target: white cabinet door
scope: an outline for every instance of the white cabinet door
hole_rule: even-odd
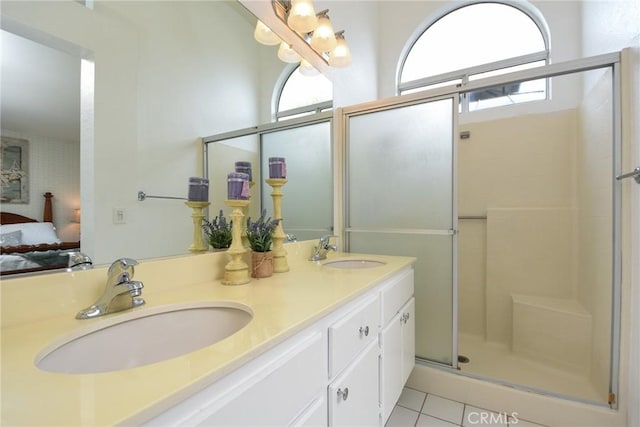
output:
[[[380,422],[378,399],[378,388],[379,382],[378,371],[378,343],[374,341],[328,386],[329,416],[329,426],[378,426]]]
[[[401,310],[399,314],[403,320],[402,329],[402,387],[406,383],[415,365],[415,298],[412,298]]]
[[[380,391],[382,407],[382,420],[384,425],[391,413],[391,412],[401,393],[404,382],[402,380],[403,376],[402,363],[403,354],[402,332],[403,320],[401,317],[401,313],[397,313],[391,320],[387,326],[382,330],[380,336],[381,354]]]

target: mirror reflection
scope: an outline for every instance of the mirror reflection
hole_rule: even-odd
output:
[[[331,115],[326,113],[294,121],[262,126],[237,132],[242,136],[230,136],[222,135],[205,138],[205,152],[208,177],[211,183],[210,192],[211,216],[217,216],[220,210],[228,213],[229,209],[224,203],[227,193],[226,181],[227,173],[235,171],[235,163],[239,161],[252,163],[253,181],[251,188],[251,201],[247,214],[254,219],[258,217],[262,209],[266,210],[268,216],[273,216],[273,201],[271,195],[272,189],[265,181],[269,176],[268,160],[272,157],[282,157],[286,159],[287,175],[287,182],[283,188],[282,209],[283,228],[286,233],[299,240],[313,239],[333,232],[333,190],[331,128]]]
[[[52,209],[65,211],[53,219],[58,232],[75,227],[82,251],[91,256],[95,264],[106,264],[123,255],[137,259],[186,254],[193,235],[190,209],[180,200],[149,199],[143,202],[137,200],[138,191],[156,195],[187,197],[189,176],[204,176],[201,138],[270,121],[273,89],[285,66],[270,49],[255,42],[253,35],[256,19],[235,1],[205,2],[117,2],[95,1],[92,10],[77,2],[6,1],[2,9],[2,30],[57,49],[84,61],[80,74],[80,148],[73,154],[80,159],[79,195],[67,205],[64,190],[55,195]],[[32,208],[39,203],[43,189],[31,191],[28,205]],[[81,209],[81,222],[72,224],[70,218],[75,209]],[[3,211],[18,205],[3,203]],[[40,214],[29,215],[41,221]]]

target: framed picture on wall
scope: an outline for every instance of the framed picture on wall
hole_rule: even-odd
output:
[[[28,182],[29,178],[28,167],[28,140],[2,136],[1,141],[0,163],[1,167],[1,176],[0,199],[2,203],[23,203],[25,204],[29,202],[29,187]]]

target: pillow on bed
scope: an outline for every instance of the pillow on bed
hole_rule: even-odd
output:
[[[13,231],[0,234],[0,246],[6,247],[7,246],[18,246],[22,244],[22,233],[19,229],[15,231]]]
[[[22,244],[27,245],[49,244],[56,243],[61,243],[61,241],[56,234],[53,224],[49,222],[34,222],[28,223],[1,225],[1,233],[16,231],[21,231],[22,235]]]

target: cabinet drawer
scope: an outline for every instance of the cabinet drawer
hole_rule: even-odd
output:
[[[340,320],[329,327],[329,376],[332,377],[341,371],[347,364],[351,360],[367,345],[372,342],[377,340],[378,329],[379,325],[379,299],[377,295],[373,295],[356,307],[347,315]]]
[[[382,316],[381,323],[383,326],[388,324],[389,322],[409,299],[414,295],[414,274],[413,269],[409,269],[401,273],[396,277],[387,285],[381,290],[381,300]]]

